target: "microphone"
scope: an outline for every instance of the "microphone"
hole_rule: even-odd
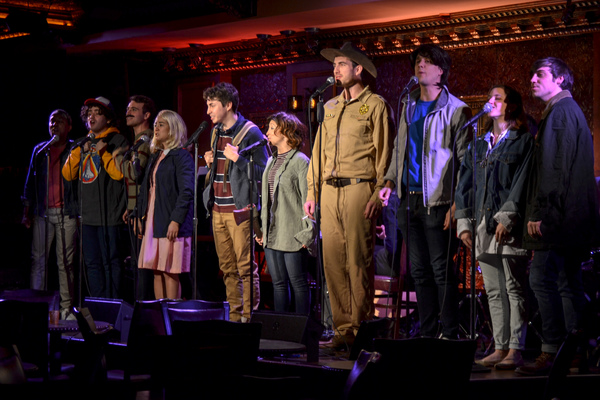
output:
[[[407,84],[404,88],[401,93],[400,98],[401,99],[407,94],[408,94],[413,87],[417,84],[419,83],[418,79],[416,76],[412,76]]]
[[[493,105],[489,103],[485,103],[482,109],[465,124],[461,129],[461,131],[465,129],[469,126],[476,122],[479,118],[485,114],[489,113],[493,108]]]
[[[256,142],[249,146],[239,151],[238,154],[241,156],[245,156],[249,153],[254,151],[257,148],[263,146],[267,144],[268,140],[267,138],[263,138],[263,139],[257,142]]]
[[[124,156],[126,158],[128,154],[129,154],[135,151],[145,143],[149,142],[150,140],[150,138],[146,135],[142,135],[136,143],[129,149],[127,151]]]
[[[205,130],[208,125],[208,121],[203,121],[197,129],[192,135],[187,142],[183,147],[185,148],[189,146],[191,144],[196,142],[200,134],[201,133]]]
[[[93,140],[95,138],[95,134],[92,132],[90,132],[87,136],[81,139],[80,141],[73,144],[72,148],[78,147],[82,146],[89,141]]]
[[[318,95],[322,94],[324,91],[335,83],[335,80],[333,76],[331,76],[327,78],[326,82],[317,89],[311,96],[311,98],[315,97]]]
[[[37,154],[39,154],[45,151],[53,144],[59,141],[59,137],[57,135],[53,135],[51,139],[42,146],[37,152]]]
[[[418,79],[416,76],[412,76],[407,84],[404,89],[404,91],[408,92],[409,91],[416,85],[419,83]]]

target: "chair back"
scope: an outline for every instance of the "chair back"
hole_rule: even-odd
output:
[[[164,387],[167,398],[188,398],[189,394],[201,387],[202,396],[208,398],[218,398],[223,396],[224,390],[231,394],[246,390],[243,381],[244,377],[255,373],[257,367],[259,352],[261,324],[255,323],[242,323],[223,320],[188,321],[182,320],[174,320],[172,328],[172,335],[167,337],[166,358],[159,376],[164,378]]]
[[[181,320],[186,321],[225,320],[229,321],[229,303],[225,302],[198,300],[187,300],[183,301],[167,301],[163,303],[167,333],[171,335],[173,321],[177,321]]]
[[[362,349],[370,352],[373,351],[373,340],[377,338],[394,339],[394,326],[395,322],[394,319],[388,317],[371,320],[366,320],[362,321],[355,339],[350,351],[349,360],[357,360],[359,354]]]
[[[163,300],[152,300],[150,301],[136,301],[133,312],[127,340],[127,358],[124,373],[127,380],[133,374],[153,374],[155,369],[162,361],[162,350],[167,332],[163,310]]]
[[[426,399],[435,399],[446,398],[450,394],[463,395],[467,397],[472,367],[477,344],[476,340],[447,340],[431,338],[414,338],[412,339],[374,339],[372,352],[362,351],[359,356],[346,384],[343,399],[350,400],[368,397],[398,397]],[[381,382],[388,382],[390,385],[382,385]],[[431,368],[434,359],[435,367]]]
[[[169,371],[172,367],[176,376],[184,376],[189,374],[189,378],[196,379],[201,372],[206,376],[215,374],[232,376],[250,372],[255,367],[259,354],[261,323],[240,323],[222,320],[189,321],[181,320],[175,320],[172,325],[173,331],[169,339],[169,356],[173,358],[172,362],[167,363]]]
[[[83,307],[81,308],[74,308],[73,312],[76,317],[79,329],[84,339],[84,345],[78,355],[75,370],[75,377],[79,383],[90,384],[102,383],[107,381],[107,369],[105,352],[108,345],[109,335],[112,328],[106,330],[100,331],[96,328],[95,322],[88,308]]]
[[[0,343],[0,385],[6,385],[23,384],[27,382],[26,376],[21,359],[15,345]]]
[[[47,302],[43,301],[3,300],[0,303],[0,314],[2,321],[0,331],[0,343],[11,345],[15,345],[22,361],[29,366],[26,371],[30,377],[39,376],[47,380],[48,376],[49,349],[48,334],[48,318],[49,306]]]

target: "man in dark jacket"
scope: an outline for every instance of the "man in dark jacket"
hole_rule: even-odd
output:
[[[253,154],[254,168],[254,182],[250,182],[247,169],[249,164],[250,155],[240,155],[240,151],[261,140],[264,136],[258,127],[237,112],[239,97],[237,89],[229,83],[222,82],[205,90],[203,95],[207,105],[207,113],[215,125],[211,135],[211,149],[205,153],[204,158],[210,169],[203,195],[204,205],[208,212],[212,212],[212,225],[216,250],[226,289],[226,296],[230,306],[230,321],[248,322],[253,309],[258,307],[260,297],[258,266],[251,259],[254,239],[250,235],[250,219],[237,225],[234,216],[234,211],[243,209],[251,204],[259,204],[257,183],[261,178],[268,158],[266,146],[258,146]]]
[[[539,124],[529,180],[525,220],[527,224],[524,242],[526,248],[534,250],[534,255],[530,269],[530,285],[536,297],[542,322],[542,353],[534,363],[517,368],[516,372],[523,375],[542,375],[548,373],[560,346],[568,333],[582,328],[582,313],[585,303],[580,264],[587,258],[597,227],[598,213],[597,192],[594,174],[594,159],[592,137],[584,115],[569,91],[573,85],[573,75],[569,66],[560,59],[549,57],[535,62],[532,68],[531,88],[533,96],[545,102],[546,106]]]
[[[58,109],[51,113],[48,126],[51,139],[38,144],[33,151],[22,198],[24,209],[22,223],[28,228],[33,227],[32,243],[31,288],[38,290],[47,290],[48,270],[48,256],[50,252],[50,246],[54,240],[57,258],[61,319],[71,318],[70,310],[73,305],[74,285],[74,262],[77,228],[77,200],[75,194],[76,185],[62,178],[61,169],[69,153],[72,141],[67,139],[72,127],[72,119],[66,111]]]

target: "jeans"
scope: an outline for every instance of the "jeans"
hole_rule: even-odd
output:
[[[296,313],[304,315],[308,315],[310,311],[310,293],[308,281],[307,266],[307,252],[305,249],[295,252],[286,252],[265,248],[264,251],[268,269],[272,279],[274,298],[274,309],[278,312],[286,312],[290,311],[291,296],[290,291],[290,285],[294,294],[295,308]]]
[[[527,328],[526,290],[528,257],[503,257],[499,256],[492,258],[488,256],[485,262],[479,260],[487,295],[495,345],[495,350],[507,350],[511,349],[524,350]]]
[[[535,250],[530,269],[530,285],[536,297],[542,322],[542,331],[543,341],[541,351],[556,354],[567,333],[582,327],[582,316],[586,300],[582,280],[581,262],[585,259],[585,252],[574,250]]]
[[[77,221],[75,217],[64,216],[61,209],[52,208],[48,210],[47,220],[43,217],[35,216],[33,222],[32,253],[31,282],[31,288],[38,290],[47,290],[46,261],[50,252],[52,242],[55,240],[58,270],[60,301],[60,309],[69,309],[73,306],[74,286],[74,264],[75,246],[77,234]]]
[[[410,195],[410,208],[408,236],[407,231],[406,196],[402,199],[398,212],[398,222],[404,239],[408,239],[407,245],[409,253],[411,275],[414,281],[417,300],[417,306],[420,322],[420,334],[424,337],[435,337],[439,336],[438,321],[441,322],[441,335],[450,338],[457,338],[459,322],[458,315],[458,284],[453,262],[455,247],[451,238],[456,237],[455,232],[442,230],[449,206],[424,207],[422,194]]]
[[[121,294],[120,285],[123,272],[120,248],[121,238],[121,226],[99,226],[83,225],[82,233],[83,235],[83,256],[87,270],[87,280],[90,297],[115,298],[120,298]]]

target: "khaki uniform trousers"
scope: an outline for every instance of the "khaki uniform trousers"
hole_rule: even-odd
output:
[[[344,336],[356,336],[362,320],[372,320],[374,307],[373,301],[374,267],[374,222],[363,215],[366,205],[372,194],[371,183],[365,182],[338,188],[325,183],[322,187],[321,208],[321,225],[323,248],[323,263],[335,333]]]
[[[223,278],[226,290],[226,297],[230,307],[230,320],[237,322],[242,320],[249,321],[251,316],[252,309],[257,309],[260,301],[260,280],[257,263],[253,263],[253,269],[250,268],[251,253],[254,249],[253,241],[250,245],[250,220],[244,222],[238,226],[235,221],[233,213],[225,213],[213,212],[212,220],[214,240],[220,268],[223,274]],[[250,284],[251,276],[254,289],[252,293],[252,300],[254,306],[251,310],[251,288]]]

